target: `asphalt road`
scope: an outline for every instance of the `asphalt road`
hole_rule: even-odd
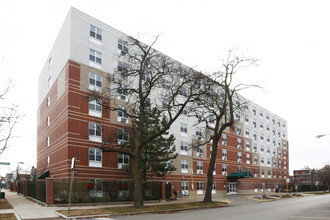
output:
[[[114,218],[118,220],[132,219],[136,220],[141,219],[145,220],[154,219],[160,220],[165,219],[193,220],[196,219],[200,220],[201,219],[205,220],[212,219],[241,220],[239,219],[248,220],[252,219],[255,220],[290,220],[309,219],[313,220],[326,219],[330,219],[330,194],[322,195],[279,200],[268,202],[259,202],[246,205],[240,205],[222,208],[208,209],[181,212],[170,214],[154,214],[130,216],[125,216]]]

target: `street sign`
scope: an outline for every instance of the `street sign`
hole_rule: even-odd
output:
[[[10,163],[8,162],[0,162],[0,165],[10,165]]]

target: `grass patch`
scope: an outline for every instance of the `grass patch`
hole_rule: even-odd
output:
[[[5,199],[0,199],[0,209],[13,209],[13,208],[9,202]]]
[[[210,203],[206,203],[198,202],[196,205],[193,201],[188,203],[167,204],[159,205],[151,205],[145,206],[142,208],[138,209],[131,206],[119,207],[104,208],[94,209],[86,209],[74,210],[70,210],[70,216],[75,216],[98,215],[102,215],[109,214],[107,215],[120,214],[127,214],[138,213],[136,214],[147,212],[168,212],[176,210],[192,209],[214,207],[221,207],[226,206],[226,203],[216,202]],[[57,211],[62,214],[67,215],[67,211],[61,210],[62,211]]]
[[[5,214],[0,214],[0,219],[13,220],[17,220],[16,216],[12,213],[7,213]]]

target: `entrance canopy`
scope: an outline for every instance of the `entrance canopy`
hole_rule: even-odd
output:
[[[253,177],[251,173],[247,171],[248,172],[235,172],[231,173],[226,177],[229,179],[245,178],[251,178]]]
[[[44,178],[49,177],[49,170],[47,170],[44,172],[35,179],[46,179]]]

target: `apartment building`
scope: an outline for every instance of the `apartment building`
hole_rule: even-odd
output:
[[[70,165],[73,157],[77,158],[76,167],[77,172],[75,179],[92,180],[98,182],[109,180],[128,179],[125,168],[129,163],[129,156],[114,152],[103,152],[98,148],[106,133],[117,133],[118,142],[127,140],[128,134],[120,128],[130,122],[129,118],[121,112],[114,112],[104,109],[94,101],[89,100],[90,90],[101,90],[105,88],[107,76],[115,69],[123,68],[122,64],[118,59],[118,53],[124,53],[128,50],[125,39],[129,36],[72,7],[67,16],[39,77],[37,149],[37,173],[51,176],[56,180],[67,181],[71,174]],[[285,184],[286,179],[289,175],[289,150],[286,120],[249,100],[245,106],[244,114],[235,114],[235,127],[227,128],[219,143],[214,176],[213,193],[260,192],[263,188],[269,191],[273,191]],[[156,180],[170,184],[176,190],[187,192],[192,192],[191,169],[197,194],[204,194],[206,189],[206,175],[210,159],[211,145],[207,144],[194,150],[187,147],[193,138],[201,134],[201,128],[194,126],[194,119],[182,114],[170,128],[170,133],[174,134],[176,150],[179,155],[173,163],[177,169],[163,178],[156,178]],[[121,94],[120,98],[126,99],[126,94]]]

